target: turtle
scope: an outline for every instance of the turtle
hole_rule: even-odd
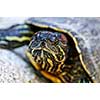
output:
[[[55,18],[50,18],[47,20],[48,18],[29,18],[29,19],[24,22],[26,23],[13,25],[12,26],[6,29],[1,29],[0,32],[0,48],[8,49],[11,50],[18,47],[25,45],[28,45],[28,47],[26,51],[26,55],[29,61],[35,69],[37,71],[44,77],[52,82],[57,83],[92,83],[96,82],[96,77],[97,73],[95,68],[91,60],[90,51],[89,47],[85,47],[84,40],[81,36],[79,32],[72,31],[72,30],[66,27],[61,27],[62,22],[61,21],[60,23],[61,19],[56,20]]]

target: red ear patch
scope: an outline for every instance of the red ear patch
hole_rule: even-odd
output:
[[[68,41],[65,35],[63,34],[61,34],[61,41],[64,42],[68,42]]]

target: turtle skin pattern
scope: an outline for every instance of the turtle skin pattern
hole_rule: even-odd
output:
[[[83,68],[81,62],[80,64],[79,55],[74,49],[75,49],[70,42],[66,36],[62,33],[57,32],[43,31],[39,31],[34,34],[30,43],[29,46],[28,52],[33,56],[31,56],[32,58],[33,66],[36,67],[37,70],[41,72],[41,71],[45,71],[47,74],[47,75],[43,75],[46,77],[54,82],[59,82],[55,80],[57,79],[60,82],[91,82],[86,74],[86,73]],[[53,76],[55,79],[52,79]],[[49,75],[51,77],[47,77]]]

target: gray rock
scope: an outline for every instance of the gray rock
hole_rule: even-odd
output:
[[[43,81],[40,79],[38,77],[34,72],[33,68],[30,66],[22,59],[17,55],[12,52],[8,50],[2,49],[0,49],[0,83],[20,83],[24,82],[22,83],[31,82],[35,82],[33,83],[42,82],[46,82],[44,81]]]

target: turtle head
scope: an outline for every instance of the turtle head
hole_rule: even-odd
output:
[[[63,65],[66,59],[67,55],[67,49],[68,51],[67,45],[67,41],[68,43],[66,36],[64,34],[56,32],[44,31],[39,31],[37,32],[33,35],[33,36],[31,41],[29,45],[28,52],[31,55],[29,56],[28,56],[32,63],[36,69],[41,69],[45,70],[49,72],[53,72],[53,71],[55,72],[58,68],[59,67]]]

